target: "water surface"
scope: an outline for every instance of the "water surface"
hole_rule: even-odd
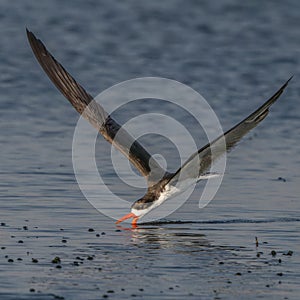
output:
[[[0,5],[1,58],[0,135],[1,148],[0,191],[0,299],[96,299],[108,297],[114,299],[231,299],[236,298],[297,299],[299,294],[299,225],[299,162],[300,146],[299,105],[300,9],[298,1],[263,3],[256,1],[249,3],[228,0],[223,2],[195,1],[129,1],[115,2],[93,1],[65,3],[60,2],[2,1]],[[52,52],[88,91],[95,94],[121,81],[144,76],[157,76],[170,78],[187,84],[202,94],[214,109],[225,129],[233,125],[275,92],[278,87],[294,73],[294,78],[284,95],[272,109],[269,117],[230,154],[223,183],[214,200],[201,211],[198,207],[198,199],[204,185],[199,186],[185,205],[161,222],[141,225],[136,229],[117,227],[112,220],[97,212],[84,197],[77,186],[72,165],[72,138],[78,116],[69,104],[51,84],[34,59],[25,36],[25,26],[37,33]],[[142,140],[151,153],[169,153],[167,163],[171,166],[178,164],[176,150],[170,142],[163,145],[146,138]],[[107,162],[111,148],[99,138],[97,160]],[[116,181],[110,163],[103,163],[101,171],[110,183]],[[115,185],[115,190],[123,194],[126,199],[135,200],[138,192]],[[137,107],[135,113],[158,109],[148,103],[147,108]],[[58,265],[51,262],[57,255],[61,261]],[[199,147],[206,139],[199,133]],[[133,112],[124,109],[124,119]],[[108,201],[105,194],[98,195]]]

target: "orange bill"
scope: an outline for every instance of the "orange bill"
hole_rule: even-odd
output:
[[[118,224],[124,221],[125,220],[132,218],[133,218],[132,223],[132,225],[136,225],[137,223],[138,218],[135,214],[131,213],[130,213],[126,215],[121,218],[117,221],[116,220],[116,224]]]

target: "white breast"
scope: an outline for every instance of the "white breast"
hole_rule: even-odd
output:
[[[136,215],[136,216],[141,217],[160,205],[168,199],[184,191],[190,184],[190,179],[189,182],[181,182],[181,184],[177,186],[172,186],[168,184],[166,186],[163,192],[162,192],[157,200],[153,202],[153,204],[146,209],[140,210],[133,209],[130,211]],[[195,180],[192,181],[195,182]]]

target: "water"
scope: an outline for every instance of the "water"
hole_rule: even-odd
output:
[[[264,3],[253,1],[247,4],[229,0],[220,2],[198,1],[124,1],[120,2],[88,1],[73,1],[72,5],[61,2],[2,1],[0,5],[1,59],[1,85],[0,108],[1,119],[0,220],[0,299],[97,299],[107,297],[114,299],[231,299],[236,298],[297,299],[299,294],[299,231],[300,227],[299,196],[300,112],[298,108],[299,94],[299,51],[300,47],[299,20],[299,3],[295,1]],[[291,75],[295,76],[288,89],[272,109],[269,117],[229,155],[224,182],[214,200],[202,210],[198,210],[198,201],[203,185],[199,186],[185,205],[160,223],[144,224],[134,230],[117,228],[112,220],[100,214],[85,200],[76,183],[72,165],[72,138],[78,115],[51,84],[34,59],[25,36],[26,25],[37,34],[64,65],[91,93],[95,94],[121,81],[141,76],[160,76],[174,79],[189,85],[203,95],[213,107],[225,129],[233,125],[268,97]],[[99,139],[99,162],[109,158],[109,145]],[[146,139],[144,142],[151,153],[160,153],[161,146]],[[109,164],[103,165],[109,181],[114,181],[114,175]],[[130,200],[136,200],[135,192],[117,187]],[[166,162],[171,166],[178,163],[175,155],[169,155]],[[61,259],[60,268],[51,262],[57,256]],[[172,144],[167,144],[170,154],[174,150]],[[205,141],[200,135],[199,144]]]

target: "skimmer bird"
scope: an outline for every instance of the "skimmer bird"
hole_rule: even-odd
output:
[[[102,106],[96,102],[92,96],[79,84],[75,80],[64,68],[50,53],[39,39],[37,39],[33,33],[27,30],[28,39],[34,54],[42,67],[54,84],[80,114],[85,118],[102,134],[104,138],[122,152],[137,170],[144,176],[147,181],[148,188],[146,194],[140,199],[134,202],[131,208],[131,212],[117,221],[119,223],[127,219],[132,219],[132,225],[136,226],[138,219],[142,217],[150,211],[171,197],[181,192],[187,188],[189,184],[184,184],[178,185],[178,181],[197,181],[210,177],[206,175],[212,165],[219,157],[232,149],[242,138],[246,134],[260,123],[268,114],[270,106],[279,98],[288,84],[292,77],[268,100],[246,118],[219,137],[212,142],[206,145],[190,156],[190,158],[174,173],[170,173],[164,170],[151,156],[140,143],[135,140],[130,134],[108,115]]]

